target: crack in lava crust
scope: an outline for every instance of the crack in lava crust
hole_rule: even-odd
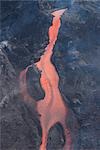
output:
[[[57,39],[58,34],[61,23],[61,19],[60,21],[61,16],[65,11],[67,9],[62,9],[52,13],[53,17],[54,15],[53,19],[52,24],[49,29],[49,43],[45,49],[45,51],[43,55],[41,57],[40,61],[39,61],[36,63],[35,64],[37,68],[41,71],[41,75],[40,82],[42,87],[45,92],[45,96],[43,100],[38,101],[36,105],[38,113],[40,114],[40,121],[42,129],[42,143],[40,146],[40,150],[46,150],[47,141],[48,133],[50,128],[57,123],[60,123],[62,126],[64,130],[65,138],[66,136],[65,144],[63,149],[66,150],[71,150],[71,139],[70,130],[67,128],[66,123],[66,119],[68,115],[68,109],[66,105],[65,105],[61,95],[60,92],[58,85],[59,83],[59,77],[55,68],[51,61],[51,59],[53,52],[53,48]],[[24,98],[24,100],[30,100],[30,102],[32,98],[29,95],[27,91],[26,84],[26,74],[29,67],[29,65],[27,68],[20,73],[20,84],[21,92]]]

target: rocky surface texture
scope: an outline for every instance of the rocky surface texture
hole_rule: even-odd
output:
[[[99,110],[100,88],[100,45],[99,41],[100,37],[100,6],[99,1],[93,2],[94,1],[84,2],[74,2],[73,4],[69,0],[61,1],[54,1],[50,2],[39,0],[37,1],[2,1],[1,4],[1,33],[0,46],[0,100],[1,118],[0,122],[1,126],[1,150],[38,150],[41,142],[41,135],[42,133],[37,113],[35,110],[35,104],[33,103],[30,104],[24,101],[20,94],[20,91],[18,81],[20,71],[33,62],[37,61],[43,53],[46,46],[48,42],[48,29],[51,24],[52,18],[50,12],[56,9],[68,7],[68,11],[66,11],[62,18],[62,23],[57,41],[54,49],[54,53],[52,61],[55,65],[60,77],[59,87],[61,91],[63,97],[70,110],[69,120],[68,123],[72,133],[74,150],[100,150],[99,135]],[[62,149],[64,142],[63,132],[61,127],[58,124],[51,128],[49,132],[47,150],[55,150]],[[30,95],[38,99],[42,98],[44,93],[40,92],[41,88],[39,84],[40,73],[35,69],[30,70],[28,76],[27,75],[28,80],[29,88]],[[35,79],[36,83],[37,91],[34,95],[32,87],[36,88],[32,86]],[[31,81],[31,76],[33,76],[37,77],[32,80]]]

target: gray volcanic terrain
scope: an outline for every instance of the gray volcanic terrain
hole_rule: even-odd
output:
[[[29,65],[38,61],[48,43],[48,30],[52,22],[53,17],[51,16],[51,12],[59,9],[66,8],[67,9],[61,19],[61,26],[59,31],[58,38],[53,51],[52,63],[55,65],[60,78],[59,87],[62,96],[69,109],[68,121],[67,123],[71,131],[73,150],[100,150],[99,133],[99,114],[100,86],[100,2],[93,0],[84,1],[57,0],[53,1],[41,0],[34,1],[30,0],[31,1],[1,1],[1,26],[0,33],[1,31],[0,44],[0,107],[1,111],[0,115],[1,135],[1,150],[38,150],[41,143],[42,130],[35,104],[34,102],[29,103],[24,101],[20,92],[19,81],[19,73]],[[31,97],[38,101],[43,98],[45,94],[40,84],[40,80],[41,73],[34,65],[28,69],[27,78],[27,88]],[[63,130],[59,124],[56,124],[50,129],[48,137],[47,150],[62,150],[65,142]]]

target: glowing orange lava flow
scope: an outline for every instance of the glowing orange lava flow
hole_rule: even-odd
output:
[[[43,55],[41,57],[40,61],[39,61],[36,63],[35,64],[37,68],[41,71],[41,75],[40,82],[42,87],[45,92],[45,96],[43,100],[38,101],[36,106],[37,108],[37,110],[40,115],[40,121],[42,129],[42,143],[40,147],[40,150],[46,150],[47,141],[48,133],[50,128],[57,123],[59,123],[62,125],[66,139],[65,144],[63,149],[66,150],[71,150],[71,139],[70,132],[66,125],[66,119],[68,115],[68,109],[63,100],[58,86],[59,82],[59,77],[55,68],[51,61],[52,54],[53,52],[53,48],[57,39],[58,33],[61,23],[60,19],[62,14],[64,13],[65,9],[64,9],[53,12],[52,15],[54,15],[52,24],[49,29],[49,43],[45,49],[45,51]],[[27,91],[26,80],[26,75],[27,71],[30,66],[27,67],[27,68],[20,73],[20,84],[21,92],[24,98],[24,100],[30,100],[31,102],[32,98],[29,95]]]

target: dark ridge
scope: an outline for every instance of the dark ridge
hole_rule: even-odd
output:
[[[45,95],[44,91],[41,86],[40,81],[40,77],[41,75],[37,68],[33,65],[32,67],[29,67],[27,74],[27,88],[29,93],[32,98],[33,96],[33,99],[37,101],[43,99]]]

